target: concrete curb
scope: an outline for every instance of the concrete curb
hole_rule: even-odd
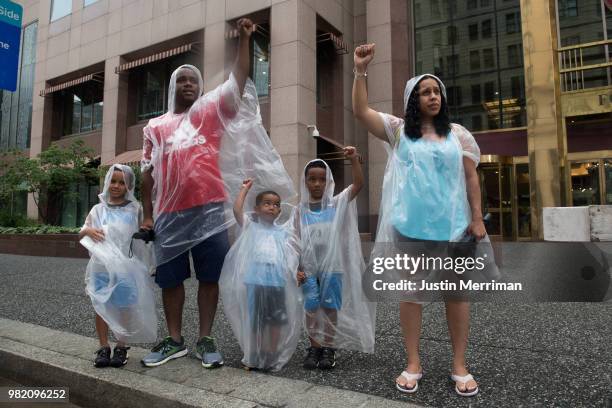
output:
[[[93,351],[97,349],[97,341],[91,338],[7,319],[0,319],[0,375],[19,382],[34,386],[69,386],[71,402],[88,407],[226,407],[294,407],[315,408],[354,407],[415,408],[421,406],[331,387],[315,385],[307,382],[245,371],[230,367],[213,370],[205,370],[195,358],[182,358],[156,368],[143,368],[139,361],[149,350],[136,347],[131,347],[129,363],[122,369],[97,369],[93,367]]]

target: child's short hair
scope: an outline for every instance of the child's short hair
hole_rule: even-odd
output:
[[[279,202],[281,199],[281,198],[279,194],[274,191],[268,190],[269,191],[264,191],[257,194],[255,201],[255,205],[258,206],[260,205],[263,200],[263,197],[266,195],[271,194],[269,195],[274,195],[279,198]]]
[[[304,176],[307,177],[308,170],[312,168],[321,168],[327,170],[327,167],[324,161],[322,160],[316,160],[316,161],[309,162],[305,168],[304,172]]]

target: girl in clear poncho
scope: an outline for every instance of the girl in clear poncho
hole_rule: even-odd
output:
[[[336,365],[335,350],[341,348],[373,353],[374,337],[375,304],[364,300],[361,281],[365,269],[357,223],[357,212],[355,198],[363,183],[363,176],[355,147],[346,147],[344,151],[346,157],[351,160],[353,171],[353,183],[337,195],[333,195],[335,185],[331,171],[323,160],[314,160],[308,163],[302,175],[300,208],[300,236],[302,244],[301,265],[306,277],[303,285],[306,326],[311,345],[302,365],[307,369],[331,369]]]
[[[142,215],[141,207],[133,195],[135,178],[132,168],[124,165],[116,164],[109,169],[105,177],[103,192],[99,195],[100,203],[94,206],[87,217],[80,232],[81,244],[89,250],[91,257],[86,270],[86,291],[90,298],[96,312],[96,328],[101,348],[96,352],[95,367],[111,366],[120,367],[128,363],[127,342],[150,342],[156,340],[157,328],[154,295],[146,263],[151,250],[139,241],[131,242],[132,235],[138,231]],[[118,341],[111,359],[111,351],[108,340],[109,326]]]
[[[454,242],[471,236],[480,241],[486,236],[481,210],[479,180],[476,169],[481,154],[472,135],[464,127],[449,122],[445,87],[437,77],[427,74],[413,78],[407,83],[404,95],[405,119],[378,112],[368,107],[365,77],[367,65],[374,57],[374,43],[357,47],[354,54],[355,74],[353,89],[353,110],[355,115],[373,135],[390,145],[389,158],[385,174],[376,243],[423,241]],[[455,384],[455,392],[462,396],[472,396],[478,392],[477,383],[466,368],[465,356],[469,327],[469,302],[446,300],[446,311],[453,351],[453,365],[451,377]],[[422,304],[405,302],[400,304],[400,317],[408,359],[406,368],[396,380],[396,386],[399,391],[407,393],[416,392],[422,372],[419,355],[419,344],[422,314]]]
[[[301,333],[302,321],[302,300],[297,281],[304,278],[297,271],[300,251],[295,222],[295,210],[289,209],[284,221],[279,220],[281,213],[281,198],[276,192],[269,190],[260,191],[256,196],[253,213],[243,214],[243,208],[246,197],[253,184],[251,179],[245,180],[234,205],[234,213],[237,223],[242,227],[240,236],[229,251],[224,263],[220,284],[225,314],[231,324],[234,333],[244,354],[242,364],[248,369],[280,370],[289,360],[294,352]]]

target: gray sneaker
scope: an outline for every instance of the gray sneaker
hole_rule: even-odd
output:
[[[184,343],[184,340],[181,336],[181,343],[177,343],[170,337],[166,337],[157,345],[153,348],[149,354],[144,357],[141,361],[144,366],[151,367],[155,367],[163,364],[172,359],[182,357],[188,354],[188,350]]]
[[[214,338],[209,336],[205,336],[199,340],[196,346],[196,355],[198,359],[201,359],[202,365],[206,368],[216,368],[222,366],[224,363],[222,355],[217,351],[215,342]]]

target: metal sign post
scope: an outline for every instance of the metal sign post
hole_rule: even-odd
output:
[[[0,89],[11,91],[15,91],[17,86],[17,81],[19,62],[21,30],[23,11],[22,6],[7,0],[0,0]]]

